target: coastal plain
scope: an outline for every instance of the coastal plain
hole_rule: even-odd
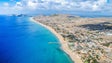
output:
[[[56,14],[55,15],[47,16],[36,16],[32,18],[31,19],[43,26],[47,28],[53,33],[57,36],[60,41],[60,43],[62,46],[61,48],[66,52],[75,63],[112,63],[112,18],[101,17],[97,18],[87,18],[76,16],[67,15],[59,14],[61,15]]]

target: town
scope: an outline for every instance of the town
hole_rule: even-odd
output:
[[[59,34],[63,37],[67,44],[69,48],[72,52],[77,54],[80,58],[83,63],[112,63],[112,18],[99,17],[95,18],[87,18],[76,16],[66,15],[62,14],[58,15],[60,14],[55,14],[50,16],[45,16],[39,15],[41,16],[34,17],[35,20],[41,23],[51,27]]]

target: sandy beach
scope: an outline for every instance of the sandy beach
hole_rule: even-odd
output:
[[[70,57],[74,63],[83,63],[78,55],[71,50],[69,48],[66,41],[63,40],[65,39],[52,28],[39,22],[34,20],[32,16],[30,19],[30,20],[37,23],[38,24],[39,24],[44,27],[51,31],[52,33],[56,35],[59,40],[60,41],[62,50],[64,50],[64,52],[66,52]]]

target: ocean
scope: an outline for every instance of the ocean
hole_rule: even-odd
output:
[[[62,46],[59,44],[58,44],[59,41],[56,36],[47,29],[38,24],[34,22],[29,20],[29,17],[24,17],[8,16],[0,16],[0,63],[73,63],[72,61],[66,53],[62,51],[60,47]],[[57,42],[57,43],[51,44],[48,42]]]

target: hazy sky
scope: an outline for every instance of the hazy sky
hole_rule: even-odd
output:
[[[60,12],[64,13],[63,12],[67,13],[65,12],[70,13],[75,13],[73,14],[77,13],[82,14],[86,13],[89,14],[87,13],[91,14],[93,13],[94,15],[94,13],[98,14],[102,14],[111,15],[112,13],[112,0],[0,0],[0,14],[14,14],[29,13],[34,13],[32,14],[39,13],[47,13],[58,12],[62,13]]]

